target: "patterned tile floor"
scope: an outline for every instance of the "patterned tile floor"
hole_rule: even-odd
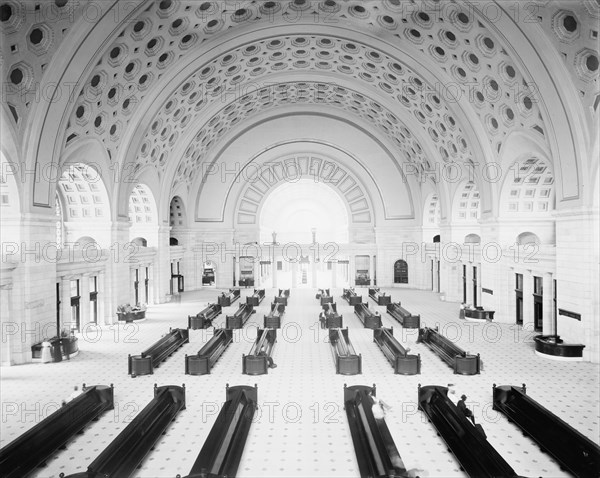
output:
[[[208,376],[185,376],[183,355],[196,353],[212,334],[212,330],[190,331],[190,341],[157,369],[154,375],[131,378],[127,375],[127,353],[138,354],[172,327],[187,327],[187,315],[196,313],[221,292],[215,288],[184,293],[180,302],[150,307],[145,322],[101,327],[80,335],[80,354],[73,359],[59,363],[27,365],[1,368],[2,431],[0,446],[4,446],[60,406],[76,384],[115,384],[115,408],[93,423],[33,476],[52,477],[84,470],[152,398],[153,385],[186,384],[187,409],[181,412],[135,474],[144,478],[185,476],[190,470],[224,400],[226,385],[258,384],[259,407],[237,474],[241,478],[278,477],[350,478],[360,476],[343,407],[343,384],[377,385],[377,395],[392,406],[385,419],[408,469],[417,469],[421,477],[461,477],[465,475],[437,433],[417,409],[417,384],[454,384],[453,402],[463,393],[492,444],[519,475],[531,477],[557,477],[570,476],[502,416],[492,410],[491,396],[492,384],[527,384],[528,394],[594,441],[599,442],[599,366],[587,363],[549,361],[534,354],[531,334],[508,324],[475,324],[457,320],[459,304],[439,301],[438,295],[428,291],[384,289],[410,311],[421,315],[422,326],[440,326],[440,330],[467,351],[481,354],[485,369],[477,376],[454,376],[449,367],[423,345],[416,344],[417,332],[404,329],[369,299],[369,307],[380,310],[385,327],[394,326],[396,338],[422,357],[422,374],[417,376],[397,376],[372,340],[372,331],[364,328],[347,303],[340,298],[341,289],[334,289],[337,305],[356,351],[362,354],[363,374],[355,376],[336,375],[326,333],[318,328],[319,306],[313,289],[293,289],[273,357],[278,367],[261,376],[252,377],[241,374],[241,355],[248,352],[274,294],[272,289],[244,329],[235,332],[234,341]],[[215,321],[224,324],[225,315],[238,307],[237,302]],[[367,301],[367,289],[358,289]],[[241,291],[243,297],[252,293],[250,289]]]

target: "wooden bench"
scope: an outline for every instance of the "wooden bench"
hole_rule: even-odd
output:
[[[282,304],[287,307],[288,303],[288,299],[290,295],[290,291],[289,289],[283,290],[284,289],[279,289],[278,295],[275,297],[274,302],[277,304]]]
[[[231,306],[234,302],[240,298],[240,290],[238,289],[230,289],[228,294],[227,295],[223,292],[221,296],[218,297],[218,304],[222,307],[226,307]]]
[[[241,329],[247,321],[251,315],[255,313],[254,307],[249,304],[240,304],[238,310],[232,315],[226,315],[226,329]]]
[[[265,296],[265,290],[263,289],[257,290],[259,289],[254,289],[254,291],[253,295],[246,297],[246,303],[249,305],[256,307],[261,303]]]
[[[205,329],[211,326],[213,319],[217,317],[222,311],[222,306],[218,304],[207,304],[209,305],[195,316],[188,316],[188,329],[196,330],[197,329]]]
[[[73,399],[38,423],[0,450],[0,473],[2,477],[11,478],[22,478],[33,472],[39,466],[43,465],[54,456],[57,450],[62,447],[87,426],[105,412],[114,408],[114,393],[113,386],[96,385],[88,387],[84,384],[80,395]]]
[[[170,424],[181,410],[185,409],[185,386],[180,387],[171,385],[159,387],[154,384],[154,397],[119,434],[88,467],[85,473],[85,477],[125,477],[132,476],[138,466],[152,449],[157,441],[163,436]],[[82,473],[76,473],[66,478],[81,478]]]
[[[374,330],[374,340],[393,367],[396,374],[411,375],[420,374],[421,364],[420,355],[409,355],[407,350],[394,338],[392,328],[380,328]]]
[[[158,368],[160,363],[164,361],[178,349],[185,344],[189,342],[189,331],[186,329],[169,329],[169,333],[162,337],[150,347],[142,352],[141,355],[132,356],[128,355],[128,373],[134,378],[139,375],[153,374],[154,368]]]
[[[272,360],[273,351],[276,341],[276,329],[258,329],[255,341],[248,355],[242,355],[242,373],[250,375],[268,374],[269,364]]]
[[[330,289],[319,289],[319,290],[316,297],[320,300],[320,305],[322,306],[328,303],[333,303],[333,298],[330,293]]]
[[[402,307],[400,302],[388,304],[386,308],[387,312],[405,328],[420,328],[420,315],[414,315],[409,312],[404,308]]]
[[[226,400],[188,475],[183,478],[214,477],[235,477],[237,472],[257,406],[257,387],[243,386],[230,387],[226,385]]]
[[[357,355],[349,338],[348,329],[329,329],[329,340],[336,369],[336,373],[344,375],[354,375],[362,373],[362,358],[360,354]]]
[[[325,329],[334,328],[343,328],[343,316],[337,313],[337,308],[335,303],[328,303],[323,305],[322,306],[323,311],[320,315],[320,320],[321,328]]]
[[[376,393],[375,386],[371,387],[358,385],[348,387],[344,384],[344,405],[355,451],[361,477],[405,477],[409,476],[398,451],[390,432],[384,419],[376,419],[373,413],[374,402],[373,397]]]
[[[354,305],[354,309],[355,313],[364,325],[364,328],[369,328],[373,329],[380,328],[382,325],[381,316],[370,311],[367,304],[357,303],[359,304]]]
[[[210,340],[194,355],[185,355],[185,374],[198,375],[210,374],[211,369],[233,340],[233,331],[226,329],[218,329]]]
[[[481,307],[474,308],[469,308],[461,309],[464,320],[476,321],[480,321],[484,320],[488,321],[492,321],[494,317],[495,311],[485,310]]]
[[[526,386],[518,387],[509,385],[499,386],[493,385],[493,409],[502,413],[528,436],[537,443],[540,448],[554,458],[562,468],[566,469],[575,476],[585,477],[600,476],[600,447],[574,428],[526,394]]]
[[[479,374],[481,366],[479,354],[475,355],[468,354],[448,339],[439,333],[437,327],[433,329],[425,327],[419,330],[419,335],[416,343],[423,343],[433,351],[445,362],[452,368],[455,374],[470,375]]]
[[[384,294],[386,293],[381,293],[379,288],[370,288],[368,289],[369,293],[369,297],[377,303],[377,305],[382,306],[386,306],[390,304],[391,302],[391,296]]]
[[[285,312],[285,305],[281,303],[271,303],[271,309],[269,314],[264,316],[264,328],[271,328],[276,329],[281,328],[281,321],[283,316]]]
[[[343,289],[343,292],[342,297],[352,306],[362,303],[362,296],[357,295],[354,289],[350,288],[351,289]]]
[[[431,385],[418,388],[418,408],[423,411],[464,470],[467,476],[476,477],[501,477],[506,478],[519,476],[487,440],[484,434],[476,427],[470,421],[447,396],[447,387]]]

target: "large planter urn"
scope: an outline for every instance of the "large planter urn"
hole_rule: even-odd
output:
[[[120,321],[128,322],[128,323],[140,320],[145,319],[145,310],[141,310],[140,311],[128,312],[123,312],[125,313],[118,312],[117,314],[119,322]]]

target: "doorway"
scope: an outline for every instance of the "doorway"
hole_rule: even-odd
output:
[[[523,274],[516,273],[515,276],[516,281],[515,290],[515,295],[516,317],[516,325],[523,325]]]
[[[71,321],[75,323],[71,323],[71,329],[78,331],[80,330],[80,286],[79,279],[71,280]]]
[[[98,323],[98,299],[97,280],[97,276],[89,277],[89,282],[90,294],[89,298],[90,302],[90,323]]]
[[[534,311],[534,330],[542,332],[543,328],[543,290],[542,277],[534,276],[534,291],[533,295]]]

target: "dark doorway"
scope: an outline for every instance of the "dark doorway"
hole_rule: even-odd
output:
[[[516,314],[516,324],[521,325],[523,324],[523,275],[519,273],[515,274],[516,282],[515,286]]]
[[[71,329],[80,330],[80,284],[78,279],[71,281],[71,320],[75,319],[75,325],[71,324]]]
[[[145,267],[145,277],[144,284],[145,300],[146,305],[149,301],[149,267]]]
[[[134,291],[134,305],[138,305],[139,303],[139,269],[136,269],[135,272]]]
[[[408,284],[408,266],[406,261],[400,259],[395,262],[394,267],[394,283],[401,283]]]
[[[90,294],[89,298],[90,302],[90,322],[94,323],[98,323],[98,299],[97,280],[97,276],[89,277],[90,290]]]
[[[533,295],[534,309],[534,331],[542,331],[543,327],[543,290],[542,277],[534,276],[534,291]]]

